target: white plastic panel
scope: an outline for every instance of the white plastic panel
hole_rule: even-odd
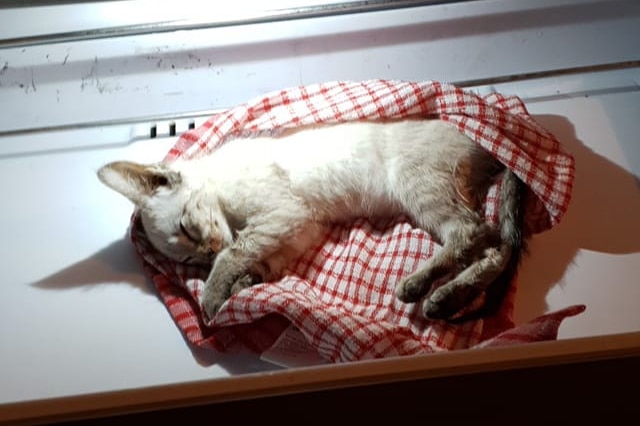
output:
[[[0,350],[2,354],[0,403],[187,382],[275,368],[246,353],[208,357],[192,353],[152,289],[125,235],[132,207],[128,201],[100,184],[94,173],[102,163],[121,158],[146,162],[160,159],[175,139],[147,139],[128,143],[131,136],[139,133],[144,124],[134,127],[113,127],[0,138],[5,155],[0,154],[0,191],[6,198],[0,214],[0,226],[5,246],[2,257],[3,289],[0,311]],[[575,78],[555,81],[565,94],[557,99],[528,102],[529,109],[576,157],[578,170],[573,204],[564,221],[556,228],[535,238],[528,258],[523,263],[516,306],[516,320],[521,323],[547,311],[585,302],[588,310],[580,316],[566,320],[561,329],[561,338],[640,331],[640,314],[635,305],[640,296],[637,277],[640,272],[640,191],[635,175],[639,168],[637,138],[640,91],[573,97],[569,89],[576,86]],[[545,82],[526,82],[495,89],[534,94]],[[639,78],[638,70],[610,76],[612,84]]]
[[[548,0],[536,2],[524,1],[482,0],[331,17],[97,40],[80,42],[0,49],[0,131],[18,129],[225,108],[266,92],[290,86],[329,80],[359,80],[373,78],[416,80],[430,79],[454,82],[508,75],[637,60],[640,56],[640,3],[633,0]],[[52,13],[48,11],[11,13],[0,10],[0,20],[11,23],[32,20],[47,22]],[[19,32],[20,25],[12,23],[13,32]]]
[[[276,368],[249,354],[206,356],[191,352],[150,285],[125,235],[132,205],[99,183],[94,174],[100,165],[115,159],[150,161],[163,157],[173,138],[145,139],[150,123],[12,135],[11,130],[195,111],[230,106],[266,91],[323,80],[377,78],[463,80],[640,59],[640,12],[636,1],[545,1],[540,3],[489,0],[350,16],[22,48],[0,50],[0,135],[0,175],[2,251],[1,262],[3,295],[0,299],[0,404],[28,401],[221,379]],[[639,290],[640,256],[639,128],[640,76],[637,67],[603,73],[591,73],[474,88],[481,93],[495,90],[524,97],[531,112],[575,154],[578,168],[574,201],[566,219],[555,229],[536,237],[521,272],[515,318],[520,323],[547,311],[578,303],[587,304],[587,312],[564,322],[560,332],[563,339],[640,330]]]
[[[117,196],[98,181],[94,172],[106,161],[126,158],[148,161],[161,159],[174,140],[168,139],[147,140],[119,147],[128,137],[128,129],[112,128],[38,135],[42,144],[65,144],[71,149],[58,153],[0,156],[0,191],[4,198],[0,224],[3,241],[1,261],[3,294],[0,311],[0,355],[0,403],[141,387],[237,374],[274,366],[259,362],[256,356],[239,354],[213,357],[191,352],[145,275],[126,234],[132,207],[126,199]],[[86,137],[111,143],[98,148],[73,150],[74,143],[83,143]],[[21,138],[2,139],[2,147],[21,144]]]
[[[590,336],[640,330],[640,311],[635,303],[640,299],[640,143],[638,136],[640,111],[640,91],[563,99],[530,104],[529,108],[548,129],[554,132],[576,159],[576,177],[572,202],[564,220],[553,230],[537,237],[532,244],[531,257],[524,262],[516,305],[517,321],[531,317],[544,308],[555,309],[575,303],[583,303],[588,307],[586,313],[568,322],[561,329],[560,337]]]
[[[194,23],[212,20],[222,23],[271,15],[280,11],[292,8],[296,9],[320,5],[328,5],[341,2],[333,0],[270,0],[266,2],[251,0],[237,0],[226,4],[221,8],[219,4],[194,0],[168,1],[146,0],[119,0],[114,1],[85,2],[45,1],[24,1],[2,2],[14,6],[2,12],[5,19],[0,30],[0,39],[14,39],[79,31],[87,31],[137,25],[142,26],[157,25],[169,23]],[[17,6],[26,6],[31,6],[26,9]]]

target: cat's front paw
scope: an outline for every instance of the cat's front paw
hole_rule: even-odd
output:
[[[210,320],[214,318],[222,306],[228,299],[228,295],[224,292],[220,291],[213,286],[206,286],[203,292],[200,302],[206,318]]]
[[[252,284],[252,280],[245,267],[241,259],[236,256],[229,250],[225,250],[219,254],[209,275],[205,283],[201,299],[201,304],[205,313],[209,319],[213,319],[222,306],[232,294]]]
[[[248,274],[237,279],[230,288],[230,294],[217,290],[211,286],[206,287],[201,300],[202,307],[208,319],[213,319],[223,305],[229,298],[232,295],[234,295],[247,288],[252,286],[260,280],[259,277]]]
[[[256,283],[260,281],[261,278],[248,274],[237,279],[231,287],[231,295],[234,295],[247,288],[252,286]]]

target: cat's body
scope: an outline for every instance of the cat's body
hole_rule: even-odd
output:
[[[287,264],[315,243],[325,226],[362,217],[406,215],[417,226],[427,231],[444,245],[423,266],[396,286],[396,294],[401,301],[416,302],[428,294],[422,306],[426,317],[451,319],[498,280],[503,288],[518,262],[523,243],[520,231],[522,184],[511,172],[506,172],[501,197],[500,230],[486,224],[479,208],[488,188],[504,168],[489,154],[451,125],[438,120],[401,120],[384,122],[357,122],[287,131],[279,136],[232,140],[206,157],[164,165],[146,166],[123,162],[107,164],[98,172],[102,181],[129,198],[139,207],[143,225],[151,243],[161,252],[179,262],[214,263],[202,296],[202,305],[211,318],[230,295],[258,281],[277,278]],[[449,282],[433,290],[433,283],[444,280]]]

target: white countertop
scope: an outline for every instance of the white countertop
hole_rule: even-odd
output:
[[[538,11],[534,27],[509,28],[503,20],[495,34],[462,13],[461,5],[440,6],[433,20],[447,22],[446,14],[455,12],[456,19],[477,25],[465,33],[445,34],[446,24],[420,24],[430,9],[406,9],[388,14],[398,21],[360,15],[354,25],[363,27],[344,40],[353,43],[336,50],[324,45],[320,27],[309,28],[313,37],[304,40],[305,27],[300,21],[279,37],[292,39],[265,44],[276,49],[274,56],[253,59],[242,56],[256,51],[256,46],[244,39],[245,50],[221,49],[228,64],[189,70],[190,58],[179,54],[184,34],[159,54],[183,62],[179,72],[130,68],[126,58],[167,40],[166,36],[116,41],[106,50],[105,64],[124,67],[125,74],[111,77],[107,68],[90,75],[94,50],[107,42],[0,50],[0,66],[8,61],[11,72],[0,73],[0,232],[2,236],[0,318],[0,422],[3,404],[33,402],[198,383],[208,386],[275,388],[290,380],[301,386],[328,372],[302,369],[295,379],[251,354],[199,354],[191,351],[145,276],[126,234],[132,207],[127,200],[100,184],[94,173],[103,163],[118,159],[149,161],[161,159],[176,138],[145,139],[150,122],[12,135],[11,130],[158,114],[223,107],[271,89],[320,79],[377,77],[410,79],[439,78],[451,71],[452,80],[479,78],[531,69],[557,68],[640,58],[633,32],[640,32],[640,13],[626,2],[626,17],[614,12],[589,18],[607,8],[595,1],[575,1],[566,4],[585,3],[584,14],[542,25]],[[531,113],[575,155],[577,170],[573,203],[560,226],[536,237],[522,266],[516,303],[516,321],[520,323],[548,311],[583,302],[588,311],[563,323],[559,335],[566,343],[578,338],[640,331],[640,284],[640,188],[637,177],[640,173],[640,73],[637,67],[623,70],[508,83],[476,88],[480,93],[492,90],[523,96]],[[374,366],[387,373],[429,368],[443,362],[440,356],[430,360],[394,360]],[[605,52],[592,53],[588,44],[576,41],[597,37],[599,41],[628,40]],[[31,71],[41,78],[30,88],[11,84],[7,76],[31,79]],[[361,374],[366,365],[332,369],[344,379]],[[61,65],[69,48],[80,56],[66,72]],[[332,42],[347,18],[341,16],[329,31]],[[390,44],[375,42],[378,29],[395,40]],[[206,40],[199,40],[198,54],[217,54],[217,48],[205,49]],[[518,46],[531,47],[537,58],[519,52]],[[46,51],[56,58],[56,64],[46,65]],[[445,362],[455,366],[459,357],[475,356],[460,354]],[[466,12],[479,14],[477,1]],[[561,343],[558,350],[570,352],[570,344]],[[403,32],[402,22],[409,22],[412,32]],[[159,133],[164,134],[166,122],[159,122]],[[526,16],[512,11],[521,24]],[[513,357],[525,356],[515,348]],[[444,33],[429,33],[435,27]]]

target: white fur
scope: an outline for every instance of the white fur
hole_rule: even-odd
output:
[[[458,165],[469,165],[481,150],[468,138],[451,125],[442,121],[421,119],[380,122],[357,122],[289,130],[276,137],[261,137],[229,141],[211,154],[200,158],[163,165],[142,166],[125,163],[105,166],[99,173],[103,182],[125,195],[140,207],[143,224],[151,242],[159,251],[178,261],[214,262],[202,300],[207,312],[211,317],[231,293],[251,284],[253,274],[263,278],[277,276],[290,260],[312,245],[325,224],[348,221],[360,216],[370,217],[403,214],[444,243],[455,240],[451,253],[445,252],[438,261],[448,265],[460,250],[456,245],[469,246],[483,223],[481,215],[470,209],[455,182]],[[424,293],[429,268],[425,267],[400,286],[399,297],[409,299]]]

